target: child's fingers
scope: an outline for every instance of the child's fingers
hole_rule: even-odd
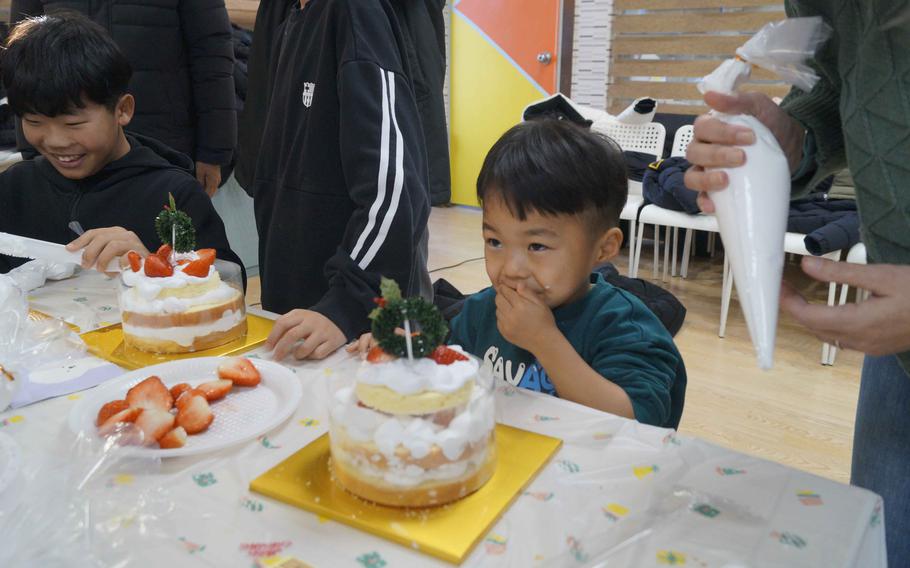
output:
[[[511,304],[508,300],[503,294],[498,292],[495,296],[494,301],[497,310],[503,310],[511,308]]]
[[[519,283],[517,291],[518,296],[538,305],[543,305],[543,302],[538,295],[538,294],[528,288],[526,284],[522,283]]]
[[[517,291],[507,286],[502,286],[500,294],[503,298],[510,306],[514,306],[521,298]]]
[[[76,251],[82,249],[92,241],[99,232],[99,229],[92,229],[87,231],[66,245],[66,249],[70,251]]]

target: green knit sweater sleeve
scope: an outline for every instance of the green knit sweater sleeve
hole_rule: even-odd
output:
[[[847,167],[846,155],[840,110],[840,83],[836,62],[836,50],[835,39],[833,38],[821,47],[816,57],[810,64],[819,76],[819,80],[810,92],[806,92],[794,87],[781,103],[781,108],[802,124],[807,132],[803,161],[793,178],[792,197],[799,197],[807,193],[828,177]],[[798,8],[788,1],[785,6],[788,17],[813,16],[806,8]]]

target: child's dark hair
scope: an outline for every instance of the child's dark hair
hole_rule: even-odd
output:
[[[52,117],[85,107],[87,101],[103,105],[112,111],[125,93],[132,73],[131,66],[114,41],[101,26],[78,14],[67,14],[55,16],[43,16],[22,21],[12,29],[6,42],[2,60],[2,77],[11,109],[19,116],[27,113],[39,114]]]
[[[614,141],[568,121],[549,119],[540,119],[521,123],[507,131],[492,147],[485,159],[477,181],[477,197],[482,202],[492,196],[501,197],[512,213],[523,221],[530,210],[545,215],[569,214],[581,216],[591,221],[594,228],[604,230],[617,226],[628,193],[625,161],[621,149]]]

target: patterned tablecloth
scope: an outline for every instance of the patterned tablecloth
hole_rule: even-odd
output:
[[[881,498],[872,493],[729,450],[667,430],[644,425],[501,383],[496,391],[500,422],[563,439],[563,447],[465,561],[464,566],[685,566],[690,567],[791,566],[886,566]],[[298,410],[283,426],[243,446],[195,458],[163,460],[112,459],[96,468],[92,452],[67,427],[68,413],[83,393],[71,394],[0,414],[0,529],[9,543],[34,565],[37,557],[48,561],[45,565],[113,565],[250,567],[270,564],[264,557],[292,557],[312,566],[366,568],[446,565],[415,551],[250,492],[249,482],[325,432],[327,391],[322,382],[322,368],[329,362],[292,365],[305,390]],[[117,320],[111,282],[91,276],[52,284],[32,294],[34,306],[47,313],[82,317],[79,326]],[[3,490],[3,440],[18,447],[19,477]]]

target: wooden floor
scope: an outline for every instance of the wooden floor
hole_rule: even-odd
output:
[[[848,482],[853,427],[862,355],[851,352],[839,352],[835,367],[820,366],[821,343],[783,315],[779,325],[774,369],[765,373],[758,369],[743,317],[734,298],[725,339],[717,337],[723,257],[696,259],[690,264],[688,279],[673,278],[667,283],[657,282],[674,293],[688,309],[686,323],[675,339],[687,365],[689,385],[680,432],[843,482]],[[484,269],[480,211],[471,207],[434,208],[431,216],[429,264],[433,279],[445,278],[464,292],[474,292],[490,284]],[[802,279],[797,266],[789,265],[786,273],[817,301],[824,302],[828,288]],[[641,277],[651,277],[650,253],[645,252],[642,259]],[[252,304],[258,302],[258,278],[251,282],[248,296]],[[628,259],[624,255],[614,260],[618,268],[626,275]]]

